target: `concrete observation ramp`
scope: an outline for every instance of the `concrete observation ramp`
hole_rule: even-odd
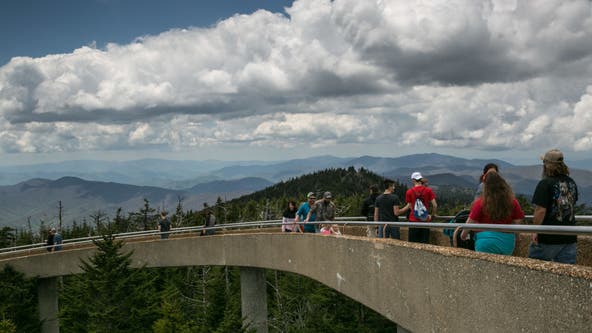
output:
[[[256,234],[232,234],[203,237],[172,238],[168,240],[147,240],[124,244],[123,252],[133,251],[133,267],[168,267],[218,265],[263,268],[297,273],[320,282],[373,309],[411,332],[590,332],[592,328],[592,267],[566,265],[521,258],[482,254],[464,250],[386,239],[371,239],[353,236],[332,237],[309,234],[260,233]],[[9,264],[29,276],[52,277],[80,273],[80,259],[90,256],[96,249],[80,248],[48,254],[41,254],[1,260],[0,265]]]

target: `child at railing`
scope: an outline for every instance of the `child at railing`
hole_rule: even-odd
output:
[[[341,233],[337,224],[334,224],[330,226],[326,224],[324,224],[320,232],[324,235],[341,235]]]

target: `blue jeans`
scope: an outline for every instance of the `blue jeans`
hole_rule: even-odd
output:
[[[384,229],[384,238],[389,238],[400,239],[400,229],[399,227],[395,227],[391,225],[387,225]]]
[[[571,264],[576,264],[577,248],[576,243],[564,244],[555,244],[531,243],[529,247],[529,258],[551,261],[562,263]]]

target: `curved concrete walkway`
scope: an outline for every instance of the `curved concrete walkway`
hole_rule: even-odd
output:
[[[486,332],[515,331],[525,332],[588,331],[592,325],[592,268],[581,266],[556,264],[521,258],[482,254],[464,250],[409,243],[401,241],[350,236],[338,237],[303,234],[262,233],[258,234],[237,234],[206,237],[172,238],[168,240],[148,240],[125,244],[123,252],[133,251],[133,267],[158,267],[216,265],[264,268],[297,273],[318,281],[369,307],[412,332],[432,332],[436,331],[465,332],[473,331]],[[94,249],[86,248],[1,260],[0,265],[9,264],[29,276],[52,277],[80,273],[79,260],[92,254]]]

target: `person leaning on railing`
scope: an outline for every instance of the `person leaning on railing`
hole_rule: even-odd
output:
[[[564,162],[563,153],[558,149],[553,149],[542,155],[543,165],[543,178],[538,184],[533,195],[532,202],[535,206],[533,217],[533,224],[571,226],[575,225],[575,206],[578,199],[578,189],[576,184],[569,174],[569,169]],[[577,236],[544,234],[534,234],[529,249],[529,258],[572,264],[576,264]]]
[[[525,216],[508,183],[496,172],[488,172],[483,179],[483,193],[476,199],[472,205],[467,224],[473,223],[488,224],[520,224]],[[512,254],[514,250],[516,241],[515,234],[510,232],[488,231],[481,231],[477,230],[474,234],[475,240],[475,251],[480,252],[508,255]],[[467,240],[469,235],[469,230],[463,230],[461,234],[461,240]]]

